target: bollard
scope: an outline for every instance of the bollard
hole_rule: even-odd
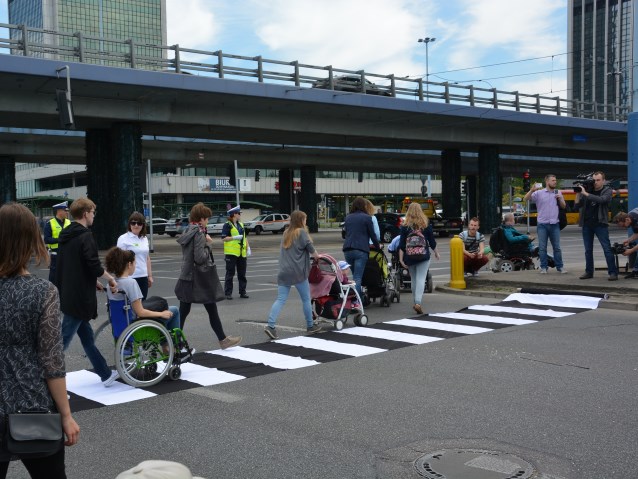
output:
[[[459,289],[466,289],[466,283],[464,277],[464,273],[463,242],[460,237],[456,236],[450,240],[450,253],[451,275],[449,287]]]

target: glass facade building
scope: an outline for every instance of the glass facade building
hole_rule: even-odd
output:
[[[632,56],[633,22],[632,0],[568,0],[568,94],[570,99],[600,104],[611,104],[631,112]]]
[[[54,35],[42,32],[30,32],[29,42],[48,44],[78,48],[78,37],[72,35],[81,32],[83,37],[84,61],[112,66],[130,66],[130,61],[123,61],[125,55],[130,54],[130,45],[124,42],[131,39],[135,44],[134,51],[138,67],[153,69],[162,69],[161,64],[153,64],[153,59],[159,60],[165,57],[164,50],[150,45],[167,45],[166,4],[165,0],[8,0],[9,23],[50,31],[63,32],[71,35]],[[71,56],[61,55],[57,58],[70,61],[79,61]],[[41,57],[53,58],[50,53],[40,53]],[[15,36],[20,36],[21,32],[11,32]]]

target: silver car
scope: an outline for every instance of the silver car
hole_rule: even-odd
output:
[[[221,235],[223,226],[227,221],[227,216],[218,216],[209,218],[207,225],[207,233],[212,236],[213,235]]]
[[[282,232],[290,225],[290,218],[288,214],[276,213],[271,213],[269,214],[262,214],[251,220],[243,223],[246,233],[253,231],[258,235],[266,231],[270,231],[274,234]]]

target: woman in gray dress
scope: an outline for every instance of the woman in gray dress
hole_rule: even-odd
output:
[[[65,371],[58,292],[55,286],[47,280],[30,275],[26,267],[34,255],[38,265],[49,260],[35,216],[24,206],[13,202],[0,206],[0,312],[0,417],[0,437],[4,437],[5,416],[19,411],[42,410],[57,410],[61,416],[66,447],[77,443],[80,428],[72,417],[66,391]],[[32,478],[65,479],[64,446],[60,447],[59,451],[46,457],[24,458],[13,456],[5,449],[4,443],[0,443],[0,478],[6,478],[10,460],[21,459]]]
[[[285,231],[282,239],[279,262],[280,268],[278,276],[278,296],[271,308],[267,326],[265,330],[266,335],[272,339],[277,339],[276,321],[282,309],[286,302],[292,286],[296,288],[302,301],[304,314],[308,333],[313,334],[322,329],[313,322],[309,283],[308,279],[310,268],[310,255],[317,260],[319,256],[314,247],[306,226],[307,215],[303,211],[296,210],[291,214],[290,225]]]

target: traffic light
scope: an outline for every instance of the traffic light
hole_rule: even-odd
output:
[[[465,181],[464,180],[461,184],[461,191],[463,195],[466,195],[467,193],[467,182]]]
[[[427,186],[423,185],[422,187],[421,185],[421,196],[424,197],[426,196],[427,192]]]
[[[358,181],[359,183],[363,182],[363,172],[358,172]]]
[[[255,171],[255,182],[259,182],[260,180],[260,171],[261,170],[257,169]]]
[[[227,171],[227,175],[229,178],[229,183],[234,186],[238,186],[236,184],[236,180],[234,164],[232,164],[228,166]]]
[[[529,171],[525,171],[523,175],[523,190],[527,192],[528,191],[530,190],[530,176]]]

